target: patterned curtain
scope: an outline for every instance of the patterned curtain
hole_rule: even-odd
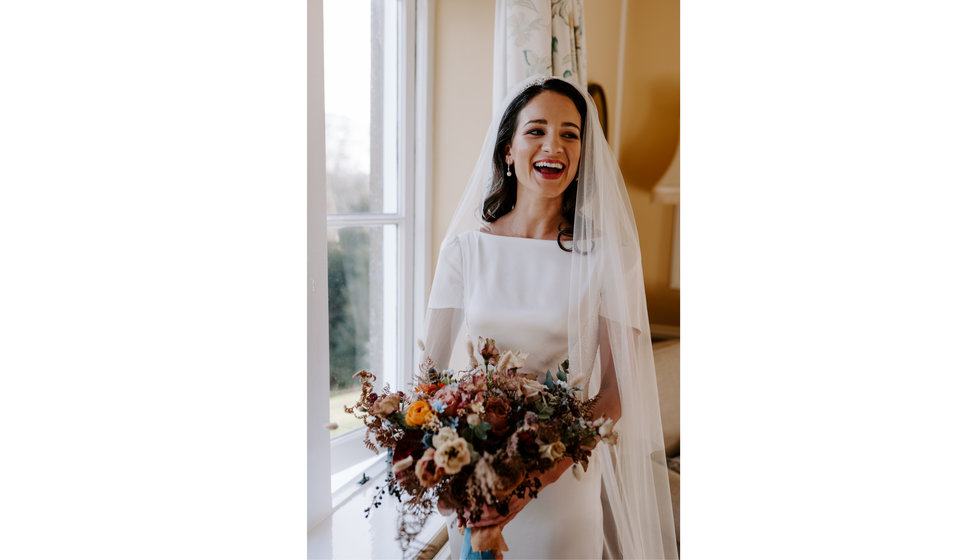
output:
[[[534,74],[563,77],[579,82],[584,88],[587,84],[584,24],[584,11],[582,0],[497,0],[496,5],[494,59],[494,108],[515,85]]]

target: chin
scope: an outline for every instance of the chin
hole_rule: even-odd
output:
[[[550,198],[561,197],[570,185],[571,181],[563,182],[560,184],[555,184],[553,181],[545,184],[539,183],[535,183],[535,190],[542,196]]]

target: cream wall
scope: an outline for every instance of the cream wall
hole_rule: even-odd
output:
[[[441,242],[476,160],[492,115],[493,20],[495,3],[491,0],[435,0],[434,77],[434,96],[432,220],[432,262],[433,272]]]
[[[653,204],[651,189],[670,163],[679,138],[679,0],[631,0],[628,9],[620,161],[635,214],[641,246],[650,318],[652,322],[679,326],[679,291],[669,289],[669,271],[674,207]],[[495,3],[491,0],[435,0],[435,38],[432,225],[432,249],[435,256],[481,146],[492,111],[493,20]],[[620,2],[613,0],[584,0],[589,81],[603,85],[609,106],[610,122],[615,114],[619,44]]]

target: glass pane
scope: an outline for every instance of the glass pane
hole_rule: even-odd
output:
[[[336,437],[363,424],[351,415],[343,412],[343,405],[352,406],[359,394],[359,384],[352,376],[363,368],[377,375],[379,388],[386,380],[393,380],[396,346],[395,341],[396,331],[395,300],[397,293],[397,260],[396,255],[397,227],[393,225],[368,226],[328,227],[329,356],[331,388],[330,418],[340,426],[330,437]]]
[[[395,21],[396,3],[391,0],[324,0],[324,75],[327,193],[327,213],[376,213],[397,211],[396,177],[393,172],[396,163],[397,89],[397,67],[391,54],[397,45],[396,37],[389,34]]]

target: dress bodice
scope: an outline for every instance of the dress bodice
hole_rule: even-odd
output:
[[[495,339],[498,348],[528,352],[528,359],[522,371],[533,372],[541,376],[548,370],[554,372],[568,354],[568,311],[570,255],[559,248],[555,241],[500,236],[479,232],[472,232],[462,237],[466,284],[464,323],[467,335],[474,340],[479,336]]]

